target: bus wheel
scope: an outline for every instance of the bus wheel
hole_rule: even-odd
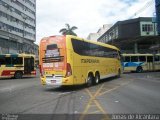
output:
[[[23,72],[17,71],[14,76],[16,79],[21,79],[23,74],[21,73]]]
[[[140,73],[144,71],[143,70],[141,66],[138,66],[136,70],[136,72]]]
[[[86,82],[87,87],[88,87],[92,86],[93,82],[93,75],[91,74],[89,74],[87,80],[87,84]]]
[[[99,73],[96,73],[94,80],[94,84],[98,84],[100,80],[100,76]]]

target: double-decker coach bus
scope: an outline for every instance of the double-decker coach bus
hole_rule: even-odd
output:
[[[124,72],[128,72],[135,71],[141,73],[139,72],[148,71],[155,71],[160,70],[160,54],[122,54],[123,58],[123,64]]]
[[[88,84],[86,85],[90,86],[93,84],[98,84],[100,79],[101,79],[113,76],[120,76],[122,70],[121,69],[120,53],[119,49],[114,46],[113,46],[106,44],[97,42],[93,42],[89,40],[85,40],[76,36],[68,35],[64,36],[52,36],[43,38],[40,42],[39,51],[40,66],[41,79],[41,83],[44,85],[56,85],[60,86],[69,85],[73,85]]]
[[[1,54],[0,57],[0,76],[1,78],[6,77],[13,77],[18,79],[23,77],[24,76],[34,76],[36,75],[35,60],[35,55],[27,54]]]

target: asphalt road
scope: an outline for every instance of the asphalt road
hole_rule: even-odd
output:
[[[40,83],[39,76],[34,78],[12,79],[0,79],[0,113],[3,114],[46,114],[80,114],[80,119],[84,119],[86,116],[86,114],[132,114],[136,113],[141,114],[160,114],[160,72],[147,72],[145,73],[132,73],[124,74],[119,78],[111,78],[103,80],[99,85],[93,86],[89,88],[85,88],[84,86],[69,87],[60,87],[42,86]]]

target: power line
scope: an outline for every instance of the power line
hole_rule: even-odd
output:
[[[144,6],[136,12],[130,17],[130,19],[144,11],[144,10],[148,8],[152,5],[153,5],[154,1],[154,0],[149,0],[151,1],[147,2],[145,6]]]

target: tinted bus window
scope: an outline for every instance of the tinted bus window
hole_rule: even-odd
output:
[[[13,57],[12,60],[12,64],[14,65],[19,64],[23,64],[23,60],[22,57]]]
[[[11,65],[11,57],[6,57],[5,60],[5,64],[7,65]]]
[[[153,62],[153,56],[147,56],[147,62]]]
[[[138,62],[138,56],[131,56],[131,62]]]
[[[88,56],[101,57],[114,58],[118,58],[118,54],[116,50],[108,48],[102,46],[87,42],[78,40],[72,39],[72,43],[74,52],[75,52],[80,55]]]
[[[160,61],[160,56],[155,56],[155,60],[153,61]]]
[[[139,61],[141,62],[145,62],[146,60],[146,56],[139,56]]]
[[[1,58],[0,59],[0,65],[4,65],[5,63],[5,58],[3,57]]]
[[[124,58],[124,62],[130,62],[130,56],[125,56]]]

